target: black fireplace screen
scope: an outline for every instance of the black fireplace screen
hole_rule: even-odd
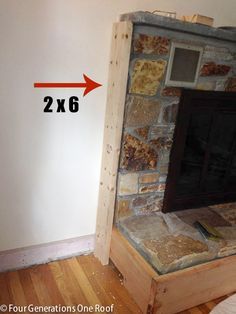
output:
[[[167,212],[177,210],[203,206],[231,201],[236,201],[236,93],[198,91],[192,90],[183,90],[180,102],[171,155],[163,208],[163,212]]]

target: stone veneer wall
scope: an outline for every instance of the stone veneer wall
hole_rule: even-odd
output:
[[[115,219],[117,221],[123,217],[153,212],[161,210],[165,188],[165,184],[168,170],[169,156],[172,144],[172,140],[181,89],[165,86],[165,77],[169,56],[171,41],[203,46],[204,50],[196,89],[203,90],[228,91],[236,91],[236,48],[234,43],[214,39],[151,26],[136,26],[134,29],[131,58],[130,59],[129,75],[121,149],[117,187]]]

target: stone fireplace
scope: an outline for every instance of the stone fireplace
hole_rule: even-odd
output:
[[[173,173],[175,157],[170,160],[170,154],[174,147],[173,142],[176,123],[181,98],[187,87],[187,93],[213,95],[216,99],[220,97],[228,97],[235,105],[236,79],[236,36],[233,32],[214,29],[210,27],[195,25],[157,16],[135,13],[121,16],[121,20],[131,20],[134,25],[124,117],[117,185],[115,212],[115,223],[127,238],[152,265],[158,272],[164,273],[182,268],[208,260],[236,253],[236,205],[231,202],[236,200],[236,191],[232,189],[233,197],[227,199],[223,197],[209,203],[199,204],[190,204],[173,210],[186,208],[190,210],[163,215],[162,211],[172,211],[170,203],[165,207],[168,193]],[[190,61],[178,54],[178,62],[183,62],[176,65],[175,74],[171,74],[169,69],[170,59],[173,63],[174,58],[171,54],[174,45],[178,47],[183,47],[188,52],[189,47],[198,47],[199,57],[193,65],[194,75],[188,75],[187,69],[191,68]],[[194,222],[199,219],[204,219],[220,230],[225,238],[219,243],[205,241],[193,226]],[[178,75],[178,71],[184,71],[183,75]],[[220,204],[228,201],[232,204]],[[175,83],[179,76],[181,81]],[[174,85],[169,85],[172,79]]]

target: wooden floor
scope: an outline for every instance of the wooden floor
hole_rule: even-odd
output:
[[[92,305],[99,304],[104,306],[114,304],[114,313],[128,314],[133,313],[137,314],[141,312],[124,287],[121,276],[118,272],[112,265],[106,266],[102,266],[93,255],[87,255],[33,267],[27,269],[0,274],[0,304],[4,304],[27,305],[31,304],[38,305],[76,305],[80,304],[85,305]],[[221,298],[181,313],[184,314],[194,314],[209,313],[212,308],[225,298]]]

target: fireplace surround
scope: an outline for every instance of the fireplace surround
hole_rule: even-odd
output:
[[[236,256],[229,256],[235,253],[235,224],[236,218],[235,204],[217,205],[165,214],[161,212],[170,170],[170,155],[173,147],[173,137],[180,100],[183,87],[169,86],[166,77],[170,56],[170,52],[173,42],[202,48],[202,54],[195,84],[193,88],[198,91],[221,92],[225,93],[235,92],[235,70],[236,37],[234,33],[157,16],[148,13],[138,12],[121,16],[121,22],[115,24],[113,29],[106,114],[97,224],[95,254],[105,265],[110,257],[124,276],[126,286],[144,312],[153,313],[174,313],[233,291],[236,287]],[[227,242],[215,244],[204,241],[191,224],[200,215],[223,231]],[[180,289],[173,289],[177,285]]]
[[[116,223],[126,217],[152,213],[159,211],[167,212],[188,207],[193,207],[210,204],[201,198],[195,197],[196,201],[202,200],[202,202],[186,201],[186,206],[181,205],[171,201],[171,196],[177,195],[175,190],[177,165],[174,156],[170,164],[170,153],[173,149],[173,137],[176,126],[177,113],[181,104],[181,93],[187,99],[186,95],[201,95],[206,97],[205,104],[201,106],[202,110],[211,110],[206,102],[219,101],[235,102],[235,96],[228,94],[235,91],[235,83],[236,61],[235,33],[227,32],[209,27],[180,22],[176,20],[151,15],[145,15],[122,15],[122,19],[134,18],[135,22],[132,37],[124,110],[124,118],[122,122],[122,136],[120,146],[121,153],[119,161],[116,191],[115,218]],[[168,85],[172,82],[166,77],[171,78],[172,67],[175,56],[173,52],[178,47],[178,55],[183,51],[184,57],[178,57],[174,72],[183,72],[188,73],[188,68],[192,71],[191,75],[174,76],[180,82],[175,82],[178,86]],[[193,62],[193,66],[186,61],[185,51],[198,52],[200,57]],[[234,196],[223,198],[222,193],[217,202],[232,201]],[[179,142],[174,145],[179,147],[184,140],[180,134]],[[183,118],[184,122],[184,126],[188,123],[187,119]],[[191,108],[190,103],[183,108]],[[189,82],[191,76],[194,83]],[[233,106],[229,104],[226,109]],[[186,86],[190,91],[185,91]],[[209,195],[208,200],[213,198]],[[189,85],[193,84],[190,90]]]

